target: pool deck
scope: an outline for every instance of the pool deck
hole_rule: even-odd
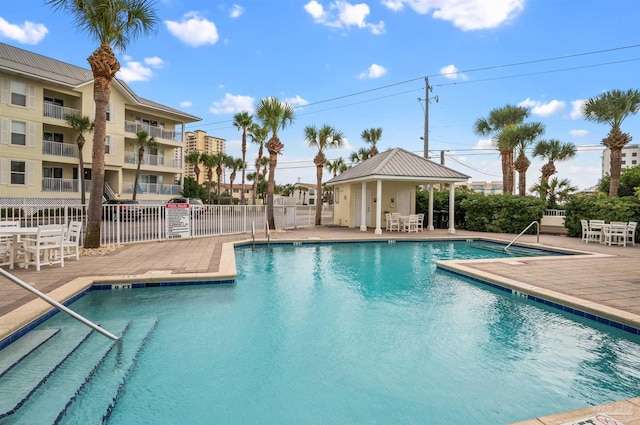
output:
[[[493,259],[444,262],[443,267],[505,286],[625,324],[640,329],[640,242],[636,246],[618,247],[582,243],[579,238],[551,235],[540,235],[540,247],[582,251],[584,255],[550,257],[532,257],[512,259]],[[251,243],[249,234],[223,236],[137,244],[120,247],[105,255],[82,256],[79,261],[67,260],[64,268],[57,266],[43,266],[42,271],[15,269],[12,274],[59,301],[66,300],[94,283],[107,282],[111,283],[162,280],[205,280],[235,278],[235,259],[233,253],[233,243],[242,242]],[[454,235],[449,235],[446,230],[427,231],[416,233],[385,232],[381,235],[374,235],[372,230],[365,231],[335,227],[315,227],[302,229],[272,232],[269,239],[274,242],[297,241],[402,240],[457,239],[478,238],[511,241],[515,235],[471,232],[460,230]],[[5,278],[0,285],[0,341],[48,310],[50,306]],[[521,422],[517,425],[566,424],[598,414],[607,415],[623,424],[640,424],[640,397],[637,398]],[[536,235],[524,235],[517,242],[536,245]],[[257,241],[266,241],[263,234]]]

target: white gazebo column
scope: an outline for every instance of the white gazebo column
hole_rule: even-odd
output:
[[[367,231],[366,220],[366,185],[367,187],[366,182],[363,181],[361,185],[361,223],[360,230],[362,231]]]
[[[455,190],[454,183],[450,182],[449,205],[449,226],[448,233],[451,234],[455,234],[454,212],[455,198]]]
[[[433,219],[433,200],[434,192],[433,183],[429,184],[429,191],[428,212],[428,225],[427,230],[434,230]]]
[[[377,236],[382,234],[381,225],[381,218],[382,210],[381,212],[382,204],[382,180],[378,178],[377,182],[376,201],[376,227],[374,232]]]

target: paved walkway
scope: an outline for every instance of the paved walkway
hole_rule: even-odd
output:
[[[580,306],[589,311],[596,311],[605,316],[640,328],[640,243],[625,248],[583,243],[579,239],[550,235],[540,235],[540,245],[582,251],[587,255],[538,258],[482,260],[467,262],[452,262],[450,267],[487,279],[496,281],[570,305]],[[235,273],[235,261],[228,245],[225,253],[224,244],[228,242],[247,241],[248,235],[225,236],[127,245],[102,256],[82,256],[79,261],[67,260],[64,268],[57,266],[43,267],[41,271],[16,269],[13,274],[41,291],[63,300],[94,281],[107,280],[113,277],[138,279],[144,274],[145,280],[160,279],[175,275],[190,276],[198,279]],[[372,231],[362,232],[355,229],[320,227],[270,233],[271,241],[424,239],[439,238],[489,238],[510,241],[515,235],[494,234],[460,231],[455,235],[448,235],[445,229],[408,234],[393,232],[375,236]],[[21,288],[5,279],[0,279],[0,339],[4,338],[16,324],[13,318],[16,311],[28,309],[35,297]],[[536,243],[535,235],[525,235],[519,241],[526,243]],[[541,418],[527,423],[533,424],[554,423],[552,418],[547,423]],[[575,418],[589,416],[580,411]],[[79,286],[67,285],[72,282],[80,282]],[[630,417],[620,418],[628,423]],[[640,420],[639,411],[634,420]],[[567,416],[562,416],[565,423]]]

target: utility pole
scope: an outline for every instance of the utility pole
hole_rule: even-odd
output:
[[[431,99],[435,99],[436,103],[439,101],[439,97],[437,95],[429,99],[429,94],[432,90],[432,88],[429,84],[428,77],[425,77],[425,99],[418,98],[418,102],[419,101],[425,100],[425,108],[424,127],[423,142],[424,158],[428,159],[429,157],[429,104]]]

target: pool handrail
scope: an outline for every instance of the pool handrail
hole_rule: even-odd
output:
[[[82,316],[60,303],[54,300],[45,294],[28,284],[12,274],[1,268],[0,267],[0,272],[4,277],[29,291],[56,308],[66,313],[75,319],[105,336],[115,341],[119,339],[118,337],[109,332]]]
[[[538,221],[533,221],[503,249],[506,251],[520,236],[521,236],[534,224],[536,224],[537,228],[537,239],[536,243],[539,243],[540,226]]]
[[[270,245],[270,231],[268,222],[266,223],[265,224],[265,236],[267,239],[267,247],[271,246]]]

